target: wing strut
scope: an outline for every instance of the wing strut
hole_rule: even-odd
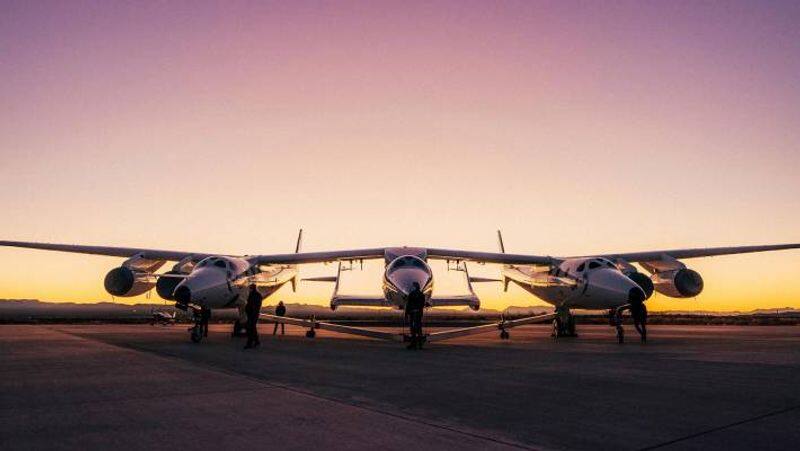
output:
[[[557,314],[551,313],[507,321],[504,317],[500,322],[477,326],[450,330],[428,334],[426,337],[426,341],[430,342],[486,333],[488,332],[499,331],[503,340],[508,338],[508,329],[524,325],[551,321],[556,318]]]
[[[305,335],[310,338],[314,338],[316,329],[391,341],[402,342],[406,340],[404,334],[386,332],[363,328],[318,321],[313,317],[309,319],[304,319],[271,315],[262,313],[259,317],[277,323],[289,324],[309,328]],[[551,321],[557,317],[556,313],[546,314],[512,320],[502,319],[500,322],[427,334],[424,338],[426,342],[440,341],[460,337],[499,331],[501,338],[505,339],[509,337],[507,330],[516,327],[531,324]]]
[[[348,326],[325,322],[318,321],[313,317],[310,319],[304,319],[271,315],[262,313],[259,317],[277,323],[290,324],[308,328],[306,335],[310,338],[314,338],[316,329],[328,330],[334,332],[367,337],[392,341],[403,342],[403,334],[386,332],[363,328]]]

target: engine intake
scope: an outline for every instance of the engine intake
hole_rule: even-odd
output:
[[[123,266],[111,270],[105,277],[104,284],[106,291],[113,296],[122,297],[130,297],[142,294],[153,288],[156,284],[155,277],[149,273],[135,271],[127,267]]]
[[[162,299],[169,300],[174,300],[174,295],[175,289],[182,280],[181,278],[165,277],[159,277],[155,285],[157,293]],[[178,271],[172,270],[165,273],[169,275],[176,274],[182,274]]]
[[[704,285],[703,280],[699,273],[687,268],[686,268],[652,274],[652,281],[656,291],[670,297],[683,298],[695,297],[702,292]]]

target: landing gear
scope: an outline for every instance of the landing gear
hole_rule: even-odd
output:
[[[233,325],[233,329],[231,335],[231,337],[241,337],[246,336],[246,328],[240,321],[236,320]]]
[[[310,329],[306,331],[305,336],[308,338],[312,338],[312,339],[316,336],[316,332],[315,329],[317,328],[315,316],[312,316],[311,320],[311,324],[309,328]]]
[[[610,323],[616,330],[616,336],[620,344],[624,343],[624,329],[622,326],[622,313],[627,309],[631,307],[627,304],[616,308],[609,311],[609,319]]]
[[[193,311],[193,317],[194,325],[187,330],[190,332],[190,338],[193,343],[199,343],[202,339],[204,335],[203,332],[203,319],[201,311],[198,308]]]
[[[509,332],[504,329],[500,331],[500,338],[503,340],[507,340],[511,337],[510,336]]]
[[[553,331],[551,336],[555,338],[568,337],[577,337],[575,322],[575,316],[570,313],[569,309],[559,309],[557,312],[558,316],[553,320]]]
[[[190,335],[191,341],[195,343],[199,343],[202,339],[203,338],[203,334],[199,325],[196,325],[191,328],[190,329]]]

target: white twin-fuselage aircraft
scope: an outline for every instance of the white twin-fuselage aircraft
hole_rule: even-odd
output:
[[[575,321],[570,309],[603,310],[618,318],[623,310],[633,305],[641,305],[656,291],[670,297],[683,298],[698,296],[703,288],[703,280],[697,272],[687,268],[681,259],[800,248],[800,243],[775,245],[653,251],[578,257],[556,257],[505,253],[502,238],[498,230],[500,253],[418,247],[390,247],[320,252],[301,252],[302,229],[293,254],[234,256],[162,250],[6,241],[0,241],[0,246],[7,246],[127,258],[120,267],[110,271],[105,278],[105,288],[112,296],[127,297],[140,295],[154,288],[163,299],[175,301],[178,308],[195,312],[196,327],[190,329],[193,342],[202,340],[199,324],[203,311],[238,307],[241,317],[234,326],[235,334],[241,327],[249,286],[254,285],[263,297],[269,296],[288,282],[296,289],[298,278],[297,264],[339,262],[338,272],[335,277],[317,277],[303,280],[336,283],[330,305],[332,309],[342,306],[367,306],[403,309],[414,285],[418,284],[429,307],[467,306],[474,310],[480,309],[480,301],[472,289],[472,282],[504,282],[505,288],[512,282],[555,307],[554,313],[484,325],[427,334],[424,339],[432,341],[499,330],[501,338],[509,338],[508,329],[525,324],[552,321],[556,337],[575,335]],[[339,294],[339,282],[343,264],[372,259],[384,259],[383,297],[344,295]],[[468,291],[466,295],[440,297],[434,296],[434,275],[428,263],[430,259],[446,260],[449,268],[464,272]],[[268,320],[308,327],[307,336],[314,337],[316,328],[399,341],[409,339],[404,335],[310,320],[261,314]],[[466,262],[502,264],[501,279],[469,277]],[[176,262],[171,270],[160,274],[156,272],[168,261]],[[633,263],[637,263],[651,275],[640,273]]]

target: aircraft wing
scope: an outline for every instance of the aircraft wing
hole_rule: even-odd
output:
[[[427,257],[442,260],[450,260],[469,261],[481,263],[509,264],[524,265],[549,265],[553,263],[558,259],[548,256],[514,254],[458,250],[427,248]]]
[[[200,260],[210,254],[189,252],[135,248],[79,245],[10,241],[0,241],[0,246],[25,248],[65,252],[127,258],[141,254],[143,258],[151,260],[160,260],[179,261],[191,256],[193,259]]]
[[[338,261],[370,259],[384,258],[385,248],[371,248],[369,249],[359,249],[332,251],[316,252],[306,252],[286,254],[260,255],[253,257],[259,264],[267,265],[270,264],[299,264],[320,263]]]
[[[683,259],[738,254],[773,251],[800,248],[800,243],[789,244],[750,246],[728,247],[681,249],[639,252],[601,255],[603,257],[616,260],[621,259],[631,263],[636,262],[660,261],[666,256],[678,260]]]

